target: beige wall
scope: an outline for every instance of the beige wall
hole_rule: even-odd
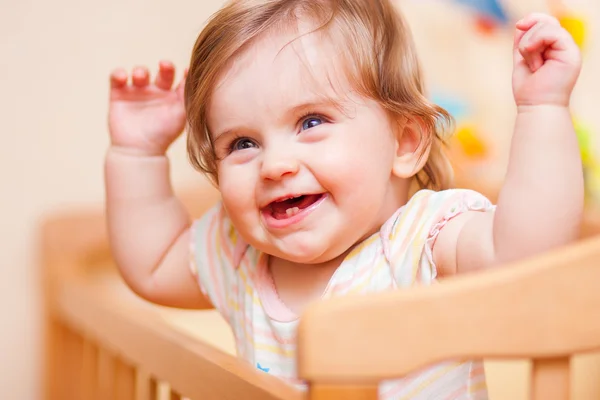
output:
[[[0,157],[2,220],[0,224],[0,264],[1,268],[0,299],[2,314],[0,337],[0,387],[7,399],[37,399],[39,394],[38,370],[40,343],[38,270],[34,242],[35,226],[41,215],[50,210],[75,208],[85,204],[99,204],[102,200],[102,162],[107,143],[106,121],[107,73],[115,66],[131,67],[138,63],[155,65],[160,58],[172,58],[180,67],[186,64],[191,46],[206,17],[220,4],[220,0],[182,0],[171,2],[159,0],[105,0],[100,2],[68,0],[44,1],[40,0],[14,1],[3,0],[0,7],[0,114],[2,118]],[[512,122],[512,108],[510,88],[510,34],[490,39],[473,37],[466,24],[453,18],[460,14],[453,8],[431,1],[403,0],[425,62],[427,73],[433,83],[442,84],[477,100],[478,121],[482,124],[498,148],[500,171]],[[600,93],[600,80],[593,73],[600,63],[597,48],[587,54],[588,61],[576,102],[580,111],[596,128],[600,127],[591,93]],[[178,186],[191,184],[200,179],[187,165],[181,140],[174,149],[174,179]],[[544,0],[511,1],[514,10],[521,12],[540,7]],[[600,7],[591,5],[598,0],[578,0],[597,24],[600,20]]]
[[[480,129],[481,136],[491,144],[492,157],[488,172],[501,179],[505,171],[514,117],[514,104],[511,85],[513,32],[509,28],[490,36],[478,35],[469,21],[464,19],[464,10],[448,2],[440,2],[428,0],[399,0],[403,4],[422,58],[430,89],[437,90],[444,88],[468,101],[474,113],[473,121]],[[574,114],[596,132],[600,132],[597,102],[593,95],[600,93],[600,31],[600,2],[596,0],[567,0],[562,1],[588,18],[588,42],[584,51],[584,67],[572,100]],[[514,16],[519,18],[530,12],[547,11],[547,0],[503,0]],[[598,143],[594,143],[598,154]]]
[[[0,110],[2,125],[0,159],[2,219],[0,223],[0,264],[1,268],[0,291],[1,322],[0,339],[0,386],[4,398],[27,400],[39,398],[38,374],[36,368],[39,357],[40,326],[36,317],[39,307],[38,273],[34,243],[34,228],[41,214],[52,209],[67,209],[90,203],[100,203],[103,197],[102,174],[103,155],[108,143],[106,125],[108,72],[116,66],[132,67],[136,62],[155,66],[161,57],[171,59],[181,66],[185,65],[195,38],[209,14],[221,4],[220,0],[171,1],[153,0],[107,0],[99,1],[55,0],[3,1],[0,6]],[[187,165],[181,140],[174,150],[174,178],[178,184],[198,179]]]

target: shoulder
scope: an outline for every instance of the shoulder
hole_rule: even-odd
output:
[[[485,196],[472,190],[460,189],[440,192],[440,207],[432,213],[426,243],[426,252],[431,263],[435,265],[440,274],[445,276],[455,274],[458,268],[458,256],[463,258],[464,252],[458,251],[459,238],[463,237],[464,228],[468,222],[473,227],[472,221],[477,221],[475,236],[471,236],[476,240],[468,240],[467,247],[469,255],[475,259],[482,260],[486,259],[487,250],[482,243],[486,243],[487,236],[485,227],[490,226],[493,219],[493,214],[495,207]]]
[[[248,247],[236,230],[223,205],[219,202],[191,224],[191,239],[192,253],[199,257],[214,256],[235,266],[239,263],[241,257]]]
[[[190,258],[190,267],[202,291],[220,313],[231,323],[234,314],[231,308],[231,304],[237,304],[241,300],[236,296],[239,292],[241,271],[240,265],[244,264],[246,268],[254,266],[242,261],[247,253],[248,246],[242,240],[227,214],[222,204],[218,203],[192,223],[191,229]]]
[[[237,241],[238,235],[236,230],[227,214],[227,213],[221,202],[218,202],[199,218],[193,221],[191,228],[193,238],[200,240],[209,236],[213,237],[218,235],[218,239],[223,243],[233,242],[234,243]]]
[[[494,208],[493,204],[483,195],[473,190],[467,189],[450,189],[441,191],[423,190],[418,192],[410,199],[402,213],[409,225],[416,225],[426,236],[430,237],[443,228],[447,222],[460,215],[466,212],[475,211],[488,211]]]
[[[440,191],[427,190],[423,189],[415,193],[404,206],[399,209],[388,221],[384,227],[384,231],[392,232],[405,238],[409,236],[409,232],[413,233],[427,231],[428,227],[431,227],[442,220],[446,219],[448,220],[461,213],[468,210],[485,210],[492,207],[491,202],[481,194],[472,190],[464,189],[451,189]]]
[[[206,230],[215,228],[217,224],[219,225],[228,224],[230,223],[226,214],[223,206],[220,201],[206,211],[202,216],[193,221],[192,226],[192,231],[201,233]]]
[[[467,189],[449,189],[441,191],[425,190],[420,190],[412,196],[407,205],[420,205],[427,211],[431,212],[442,211],[457,211],[465,207],[476,208],[485,208],[492,205],[490,201],[483,195],[473,190]]]
[[[413,282],[417,279],[424,282],[433,280],[437,274],[432,252],[434,245],[439,234],[449,222],[456,217],[469,211],[486,211],[494,209],[492,203],[484,196],[476,191],[464,189],[451,189],[441,191],[421,190],[414,194],[405,205],[397,211],[382,228],[382,236],[385,255],[394,267],[397,281],[407,283]]]

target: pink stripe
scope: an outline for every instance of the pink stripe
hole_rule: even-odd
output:
[[[254,283],[265,313],[270,319],[280,322],[291,322],[297,320],[299,317],[282,302],[278,295],[271,275],[268,268],[268,255],[261,253],[256,269],[257,275]]]
[[[470,387],[472,386],[472,382],[468,382],[470,383],[464,385],[455,391],[449,394],[445,400],[455,400],[460,398],[466,394],[470,394]]]
[[[416,223],[412,223],[410,228],[407,234],[400,243],[397,249],[391,248],[391,256],[390,263],[393,267],[395,263],[393,261],[397,260],[399,256],[405,254],[408,247],[412,242],[411,240],[405,240],[413,237],[416,230],[422,224]],[[419,201],[416,215],[412,217],[414,221],[419,221],[422,215],[423,215],[431,197],[431,195],[427,194],[425,201]],[[397,233],[401,225],[398,225],[389,240],[394,240]]]
[[[393,233],[392,229],[394,225],[401,215],[406,206],[406,204],[397,210],[392,216],[391,218],[386,221],[380,230],[380,235],[382,246],[383,252],[386,258],[386,259],[390,259],[389,241]]]
[[[454,400],[459,398],[463,395],[469,393],[469,390],[475,380],[480,377],[485,376],[485,371],[484,367],[482,363],[477,363],[476,366],[471,368],[469,372],[469,381],[464,385],[455,391],[449,394],[447,400]]]
[[[467,392],[469,385],[463,385],[463,386],[453,392],[448,395],[446,400],[454,400],[467,393]]]
[[[372,274],[378,270],[373,268],[373,264],[376,263],[374,267],[379,267],[379,263],[377,259],[383,253],[379,252],[374,252],[373,257],[367,262],[361,261],[362,269],[359,269],[358,273],[354,274],[346,280],[338,283],[333,284],[329,293],[336,294],[336,293],[348,290],[350,287],[354,286],[356,287],[361,285],[364,281],[366,275]],[[357,262],[362,260],[358,259]]]
[[[421,373],[412,374],[412,379],[410,374],[400,380],[394,381],[387,390],[381,392],[381,395],[387,398],[392,398],[397,395],[403,390],[413,383],[421,377]]]
[[[472,366],[471,370],[470,371],[470,375],[469,375],[471,378],[478,377],[485,374],[485,369],[483,363],[477,362],[479,363],[473,364],[476,366]]]
[[[440,230],[444,227],[446,223],[466,210],[461,207],[464,203],[464,196],[460,194],[453,193],[450,197],[443,202],[438,212],[434,215],[433,223],[428,234],[428,239],[431,238],[434,229],[439,228]],[[451,213],[452,206],[456,206],[456,210]]]
[[[221,238],[221,247],[227,260],[232,263],[234,258],[233,255],[232,250],[230,247],[231,242],[229,236],[229,232],[225,224],[226,219],[224,207],[219,210],[218,218],[220,222],[220,227],[219,231]]]
[[[213,240],[217,240],[217,235],[213,233],[216,228],[218,220],[218,214],[211,219],[206,238],[207,242],[206,249],[206,254],[208,261],[208,267],[210,279],[211,288],[217,300],[218,304],[215,304],[220,311],[227,315],[229,314],[224,312],[227,310],[227,306],[224,302],[224,295],[221,291],[222,288],[219,281],[219,276],[217,271],[218,267],[217,263],[215,261],[215,252],[216,246]]]
[[[265,343],[274,345],[278,344],[287,345],[294,345],[296,342],[296,338],[294,334],[289,338],[283,338],[276,335],[273,331],[262,328],[256,325],[252,324],[252,329],[255,336],[255,341],[258,341],[259,338],[265,341]]]

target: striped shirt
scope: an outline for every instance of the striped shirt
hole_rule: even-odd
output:
[[[296,361],[296,336],[298,317],[283,304],[277,293],[267,265],[267,255],[248,245],[241,238],[220,203],[192,225],[191,266],[203,292],[231,326],[235,339],[238,356],[248,361],[259,369],[300,387],[304,384],[297,378]],[[418,284],[430,284],[436,280],[436,269],[433,261],[432,248],[440,229],[452,218],[466,211],[487,211],[494,207],[484,196],[469,190],[456,189],[437,192],[428,190],[419,191],[385,223],[379,231],[354,248],[334,273],[322,295],[323,299],[350,294],[365,294],[390,290],[399,290]],[[467,399],[471,400],[488,399],[482,361],[446,362],[429,367],[398,380],[382,382],[379,397],[385,399]],[[443,332],[430,332],[432,340],[443,340]]]

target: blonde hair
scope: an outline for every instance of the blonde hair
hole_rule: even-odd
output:
[[[359,94],[376,101],[394,118],[415,121],[422,127],[422,149],[430,149],[428,158],[422,170],[417,172],[414,178],[414,184],[419,187],[437,190],[449,188],[452,177],[452,170],[444,151],[445,136],[452,124],[451,116],[443,109],[429,102],[425,96],[421,70],[409,29],[401,16],[389,0],[233,0],[212,17],[198,38],[193,49],[185,91],[186,110],[188,118],[188,155],[194,167],[207,174],[212,181],[217,183],[217,162],[211,137],[207,124],[207,107],[215,84],[232,59],[262,34],[281,27],[297,24],[300,19],[310,17],[319,27],[315,30],[330,33],[330,40],[345,40],[345,44],[336,43],[336,48],[347,49],[346,71],[348,80]]]

